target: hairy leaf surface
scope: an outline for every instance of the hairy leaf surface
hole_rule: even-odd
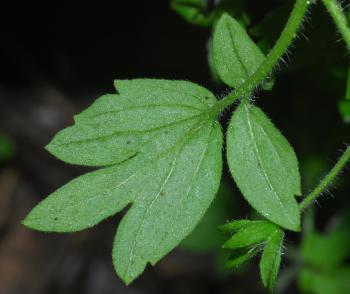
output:
[[[225,265],[230,268],[235,267],[243,263],[252,258],[261,251],[263,252],[260,262],[260,270],[263,283],[265,287],[272,291],[278,274],[281,260],[281,249],[284,233],[278,226],[268,221],[259,221],[237,220],[220,227],[220,231],[229,232],[233,234],[229,240],[223,245],[223,248],[234,250]]]
[[[223,14],[219,20],[215,28],[213,38],[213,56],[215,68],[223,82],[229,86],[234,87],[238,87],[252,75],[258,68],[264,59],[265,57],[257,46],[248,35],[243,27],[233,18],[227,14]]]
[[[104,166],[119,163],[139,153],[159,152],[170,147],[177,142],[182,135],[202,120],[201,114],[216,102],[214,95],[204,88],[186,81],[175,81],[144,79],[122,80],[116,81],[117,94],[108,94],[98,99],[87,109],[75,117],[75,125],[67,128],[58,133],[47,148],[51,153],[63,161],[75,164],[94,166]]]
[[[23,223],[29,227],[42,231],[65,232],[79,231],[93,226],[131,204],[130,208],[119,225],[113,248],[113,260],[117,273],[128,284],[142,273],[147,263],[154,264],[182,241],[194,228],[200,220],[214,198],[220,182],[222,137],[218,123],[210,119],[207,112],[216,101],[213,95],[205,89],[192,83],[181,81],[149,80],[131,80],[129,81],[117,81],[117,94],[104,96],[96,101],[92,106],[75,117],[75,125],[60,132],[49,145],[48,149],[59,158],[67,162],[95,166],[104,166],[101,169],[78,177],[56,191],[34,208]]]
[[[275,225],[269,222],[265,221],[255,221],[250,223],[252,224],[242,226],[223,246],[223,248],[230,249],[234,249],[243,248],[249,246],[256,245],[265,241],[276,229]]]
[[[246,227],[259,223],[264,222],[262,221],[241,220],[234,220],[218,227],[219,230],[223,232],[235,232],[240,230]]]
[[[285,228],[296,231],[300,230],[300,213],[297,202],[294,196],[301,194],[300,178],[297,159],[292,148],[284,137],[274,126],[265,114],[257,107],[243,102],[234,113],[230,122],[227,135],[227,157],[230,170],[238,186],[246,199],[258,212],[271,221]]]
[[[234,268],[246,262],[254,257],[259,252],[259,248],[257,245],[256,247],[249,248],[251,247],[245,248],[243,248],[235,250],[234,251],[230,256],[225,265],[228,268]]]
[[[260,268],[261,276],[264,286],[272,292],[274,287],[279,270],[281,261],[281,249],[284,236],[284,232],[277,227],[266,242],[262,256],[260,260]]]

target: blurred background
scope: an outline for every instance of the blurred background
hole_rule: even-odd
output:
[[[208,61],[208,51],[213,22],[224,10],[238,19],[265,53],[273,46],[289,14],[293,1],[257,0],[187,1],[132,1],[115,1],[113,5],[103,2],[73,6],[55,2],[38,5],[15,4],[2,9],[0,13],[0,285],[0,294],[130,293],[264,293],[260,280],[257,258],[237,269],[225,269],[224,264],[229,253],[219,249],[226,237],[217,232],[216,226],[232,219],[257,217],[240,195],[225,166],[221,188],[214,203],[197,229],[177,248],[154,267],[148,267],[142,276],[128,287],[115,275],[111,259],[112,241],[121,213],[90,230],[73,234],[47,234],[30,231],[19,223],[39,201],[71,179],[85,172],[85,168],[68,165],[56,159],[43,149],[57,131],[73,123],[72,116],[82,110],[104,93],[114,93],[113,80],[146,77],[189,80],[210,88],[220,99],[230,91],[217,81]],[[306,195],[334,163],[350,140],[350,95],[347,91],[349,53],[321,3],[313,5],[309,16],[289,53],[275,70],[275,78],[269,83],[271,91],[259,91],[254,98],[293,145],[298,156],[303,182],[303,190]],[[277,293],[350,293],[350,228],[349,224],[350,190],[350,172],[346,171],[329,192],[305,216],[303,234],[287,233],[286,249],[277,286]],[[228,111],[221,118],[224,128],[230,115]]]

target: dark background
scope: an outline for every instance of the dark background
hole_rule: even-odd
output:
[[[229,90],[212,80],[207,62],[207,42],[211,30],[190,25],[169,8],[169,1],[114,1],[113,5],[106,2],[85,3],[80,6],[64,5],[59,2],[50,2],[45,5],[25,5],[18,3],[0,10],[0,131],[12,142],[13,155],[0,163],[0,293],[194,293],[262,293],[256,261],[233,273],[222,270],[223,262],[216,253],[219,249],[198,251],[181,248],[175,250],[153,268],[149,267],[139,279],[127,287],[115,276],[111,260],[111,248],[115,229],[121,214],[106,221],[91,230],[74,234],[46,234],[29,231],[20,224],[20,220],[43,198],[69,180],[86,170],[65,164],[51,157],[43,148],[58,131],[72,123],[72,115],[83,109],[103,93],[114,92],[112,80],[145,77],[190,80],[212,89],[220,98]],[[349,54],[322,6],[318,5],[312,8],[312,16],[304,24],[304,28],[290,50],[290,57],[276,68],[276,83],[272,92],[257,92],[255,102],[265,110],[295,148],[300,163],[306,194],[331,165],[350,141],[349,126],[343,123],[336,104],[345,94],[346,76]],[[338,189],[333,191],[334,197],[324,196],[317,205],[316,226],[322,231],[329,221],[340,213],[349,209],[349,172],[337,183]],[[225,167],[223,182],[229,189],[230,219],[253,215],[237,190]],[[252,26],[258,23],[270,12],[290,1],[247,1],[247,10],[252,20]],[[296,234],[287,234],[287,245],[298,247],[299,238]],[[284,293],[298,293],[296,283],[292,281]],[[227,111],[221,119],[225,127],[229,115]],[[289,261],[283,261],[282,270],[288,267]],[[212,232],[216,228],[208,228],[208,239]],[[279,33],[280,27],[276,24],[274,29]],[[286,20],[282,14],[281,23]]]

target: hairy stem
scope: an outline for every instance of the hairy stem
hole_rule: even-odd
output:
[[[217,114],[242,96],[248,95],[265,79],[266,79],[280,59],[286,51],[292,42],[295,37],[298,30],[302,22],[308,7],[310,1],[304,0],[296,0],[295,4],[287,22],[285,27],[276,43],[269,53],[266,58],[254,74],[244,83],[233,92],[220,101],[213,107],[213,111]]]
[[[332,169],[312,192],[299,204],[300,209],[302,210],[309,206],[331,185],[333,181],[339,174],[350,160],[350,146],[349,146]]]
[[[350,29],[346,18],[338,1],[336,0],[322,0],[324,4],[331,16],[332,16],[333,20],[347,45],[348,49],[350,49]]]

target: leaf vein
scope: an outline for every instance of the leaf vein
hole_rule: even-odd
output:
[[[249,133],[253,143],[254,151],[255,154],[258,160],[263,175],[268,185],[275,196],[277,200],[277,201],[283,210],[284,210],[289,222],[293,224],[293,222],[289,214],[280,198],[271,181],[268,175],[265,170],[264,165],[264,164],[260,155],[259,149],[256,143],[255,137],[252,128],[252,124],[250,118],[250,113],[247,104],[245,104],[244,107],[247,117],[248,126],[249,130]]]

